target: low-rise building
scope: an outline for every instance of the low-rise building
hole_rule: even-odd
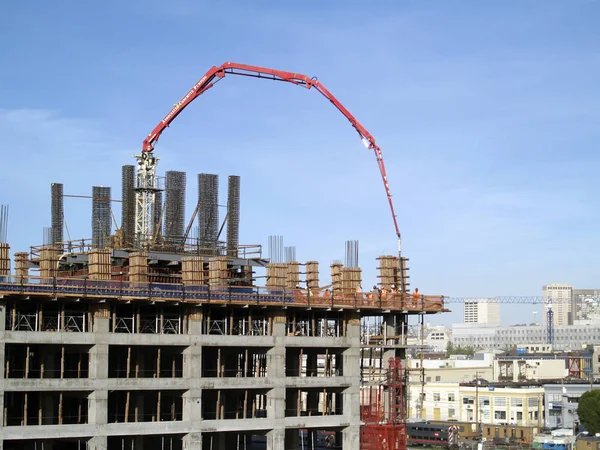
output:
[[[522,353],[514,351],[495,356],[494,365],[494,381],[513,381],[515,382],[529,380],[553,380],[567,377],[569,373],[568,368],[569,355],[552,354]]]
[[[573,429],[575,423],[579,422],[577,411],[579,399],[584,393],[592,389],[600,389],[600,384],[591,385],[587,383],[574,384],[573,382],[544,384],[545,423],[547,428],[566,428]]]
[[[540,386],[523,386],[511,385],[505,386],[490,384],[482,381],[479,385],[475,382],[467,383],[439,383],[411,384],[409,395],[409,419],[414,420],[450,420],[502,425],[508,424],[541,427],[543,423],[543,405],[544,389]]]

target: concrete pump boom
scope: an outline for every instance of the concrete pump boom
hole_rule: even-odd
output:
[[[326,98],[346,117],[357,132],[366,148],[373,150],[377,161],[388,200],[398,241],[398,250],[400,254],[401,238],[381,150],[374,138],[338,100],[315,78],[310,78],[305,75],[260,67],[229,62],[217,67],[213,66],[168,113],[142,143],[142,153],[149,153],[153,151],[155,145],[162,133],[181,112],[195,99],[212,87],[227,74],[247,76],[287,82],[310,89],[314,88]]]

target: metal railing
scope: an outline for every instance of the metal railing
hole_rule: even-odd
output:
[[[63,278],[23,277],[8,276],[0,278],[0,294],[45,295],[52,297],[63,297],[115,299],[139,299],[167,301],[179,301],[197,303],[237,303],[263,305],[280,305],[341,308],[399,310],[410,312],[442,312],[444,308],[444,296],[421,296],[416,297],[408,294],[392,293],[374,296],[370,293],[351,292],[332,293],[328,290],[318,289],[278,289],[250,286],[245,287],[227,286],[190,285],[171,283],[140,283],[115,280],[100,281],[83,278]]]

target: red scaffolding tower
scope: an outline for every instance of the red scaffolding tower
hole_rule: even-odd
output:
[[[375,386],[368,386],[363,396],[366,400],[361,406],[361,450],[406,450],[406,433],[404,407],[404,381],[402,364],[400,358],[390,358],[386,382]],[[385,396],[387,390],[387,403]]]

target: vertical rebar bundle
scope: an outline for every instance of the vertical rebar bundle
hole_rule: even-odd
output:
[[[43,227],[43,246],[52,246],[52,227]]]
[[[0,205],[0,243],[6,243],[7,241],[8,222],[8,218],[9,206],[7,205]]]
[[[135,168],[133,165],[124,165],[122,168],[122,214],[121,227],[123,239],[123,245],[126,247],[131,247],[134,241],[135,227],[135,194],[134,190]]]
[[[349,240],[345,242],[346,249],[345,250],[345,267],[358,268],[358,258],[359,240]]]
[[[155,239],[159,239],[162,235],[162,216],[163,212],[162,191],[157,190],[155,193],[154,203],[152,209],[152,234]]]
[[[239,233],[240,209],[240,177],[233,175],[228,177],[228,191],[227,214],[227,254],[232,257],[238,257]]]
[[[63,184],[57,183],[51,183],[51,216],[52,238],[52,245],[57,245],[63,242],[64,216],[63,201]]]
[[[296,261],[296,247],[294,246],[288,246],[284,248],[285,262],[287,263]]]
[[[167,171],[165,182],[165,205],[164,230],[163,230],[165,241],[169,244],[179,247],[183,246],[183,241],[185,222],[185,202],[186,180],[186,173],[177,171]]]
[[[218,209],[218,175],[212,174],[198,174],[198,205],[199,241],[198,243],[200,250],[203,254],[216,255],[217,240],[219,224]]]
[[[270,263],[283,263],[284,258],[283,255],[284,250],[283,241],[283,236],[268,236],[268,249],[269,259]]]
[[[111,188],[109,187],[93,186],[92,191],[92,248],[104,248],[108,246],[111,229]]]

